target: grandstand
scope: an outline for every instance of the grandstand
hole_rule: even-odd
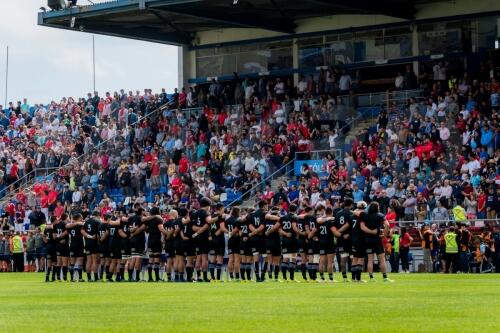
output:
[[[436,61],[445,62],[449,77],[458,76],[466,70],[473,73],[476,69],[478,60],[494,60],[497,54],[494,47],[498,37],[498,3],[494,1],[477,2],[462,0],[452,5],[445,1],[417,1],[395,0],[376,3],[364,2],[352,4],[341,1],[242,1],[233,3],[226,1],[148,1],[120,0],[39,13],[39,24],[45,26],[179,45],[179,87],[197,84],[202,90],[221,82],[230,90],[220,102],[225,105],[242,103],[232,96],[242,79],[243,87],[250,79],[261,84],[279,77],[290,86],[300,86],[309,75],[318,87],[314,93],[338,94],[342,104],[347,106],[348,111],[338,123],[335,151],[319,137],[311,138],[308,152],[315,151],[308,157],[313,165],[322,165],[321,160],[330,152],[334,152],[337,159],[352,149],[352,142],[358,141],[357,133],[366,128],[371,135],[377,132],[376,120],[382,110],[388,111],[392,122],[395,118],[412,117],[406,104],[409,98],[414,98],[421,111],[425,111],[424,96],[427,92],[424,84],[417,85],[417,78],[423,78],[435,67]],[[276,191],[278,182],[273,180],[278,177],[285,180],[282,174],[298,176],[303,157],[300,152],[289,158],[287,164],[273,163],[270,172],[262,175],[261,183],[271,183]],[[14,183],[30,189],[36,181],[49,180],[57,173],[36,169]],[[261,185],[255,184],[243,192],[226,189],[222,194],[226,203],[230,205],[257,193]],[[406,78],[404,89],[393,90],[393,81],[399,72],[406,72],[411,79]],[[154,195],[167,193],[166,185],[154,191],[147,189],[146,198],[151,202]],[[348,73],[350,83],[346,91],[340,87],[341,75]],[[124,199],[121,191],[114,187],[110,193],[117,202]],[[145,116],[145,120],[156,115],[156,111]],[[93,152],[98,151],[105,142],[100,142]],[[92,153],[88,152],[78,158],[83,160]],[[4,198],[4,203],[13,197],[12,193]],[[219,106],[208,98],[211,107]],[[258,90],[257,96],[262,97],[264,91]],[[330,80],[324,76],[335,77]]]

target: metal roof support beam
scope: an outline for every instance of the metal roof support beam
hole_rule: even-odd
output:
[[[288,19],[281,19],[274,21],[263,20],[257,17],[253,17],[234,15],[230,13],[226,13],[223,11],[217,11],[202,9],[198,10],[179,6],[171,7],[155,7],[154,10],[179,14],[209,21],[218,22],[223,24],[249,28],[257,28],[285,33],[294,33],[296,26],[292,20]]]
[[[176,32],[162,32],[161,30],[147,27],[134,27],[128,29],[124,26],[95,22],[84,22],[82,25],[82,31],[127,38],[131,38],[140,40],[161,42],[162,43],[172,43],[178,45],[189,45],[192,39]]]
[[[192,40],[192,36],[190,36],[188,32],[183,31],[176,26],[171,22],[162,16],[159,12],[152,10],[151,12],[164,24],[168,26],[174,30],[183,38],[190,41]]]
[[[344,9],[357,11],[361,11],[374,14],[380,14],[388,16],[410,20],[414,19],[416,11],[414,7],[410,2],[406,1],[402,3],[387,3],[371,0],[336,0],[332,1],[326,0],[304,0],[307,2],[332,9]]]

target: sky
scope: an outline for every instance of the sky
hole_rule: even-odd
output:
[[[15,102],[27,98],[29,104],[41,103],[46,104],[52,100],[58,101],[63,97],[83,97],[93,90],[92,61],[92,35],[87,33],[37,26],[37,14],[41,6],[46,6],[47,0],[0,0],[0,105],[5,104],[6,46],[9,46],[9,55],[8,90],[7,101]],[[166,88],[168,93],[177,86],[177,69],[178,64],[177,47],[107,36],[95,35],[96,65],[96,89],[102,96],[107,91],[113,92],[122,89],[135,91],[150,88],[155,92],[159,92],[161,88]],[[80,0],[79,3],[86,4],[86,0]]]

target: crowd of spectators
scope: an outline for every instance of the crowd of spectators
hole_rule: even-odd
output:
[[[293,159],[295,153],[312,149],[312,140],[335,135],[335,129],[342,124],[333,116],[347,108],[332,95],[325,95],[324,90],[295,91],[290,83],[285,84],[278,78],[262,78],[257,81],[236,78],[227,85],[214,81],[204,89],[197,87],[183,88],[168,96],[164,90],[158,95],[147,89],[137,93],[121,91],[101,96],[96,92],[78,100],[67,98],[44,105],[30,106],[26,100],[0,108],[0,134],[3,139],[0,145],[0,189],[2,195],[17,194],[4,203],[4,229],[25,230],[27,225],[38,226],[51,215],[60,216],[64,211],[91,210],[98,208],[104,213],[110,209],[120,209],[137,202],[145,205],[153,203],[166,208],[182,201],[196,207],[200,195],[216,200],[227,200],[230,192],[243,193],[260,183],[274,170]],[[328,129],[322,131],[321,125],[328,124]],[[235,103],[239,107],[225,107]]]
[[[355,200],[378,201],[391,220],[463,220],[469,218],[496,218],[499,211],[498,195],[500,179],[498,171],[500,136],[498,131],[499,87],[494,75],[482,80],[473,76],[444,80],[429,80],[426,89],[427,102],[423,105],[411,99],[406,105],[395,104],[380,113],[377,125],[360,133],[344,156],[327,155],[324,159],[324,172],[318,175],[305,166],[298,181],[284,184],[280,189],[273,189],[262,182],[269,174],[297,156],[306,159],[315,142],[326,142],[331,149],[335,148],[338,129],[343,127],[346,114],[357,105],[352,91],[353,81],[347,72],[329,70],[320,72],[319,77],[300,78],[297,88],[288,80],[278,78],[240,79],[236,74],[232,81],[224,84],[215,80],[205,87],[182,88],[168,97],[165,90],[155,95],[148,89],[137,93],[121,91],[101,96],[96,92],[78,100],[71,98],[32,107],[25,100],[0,109],[0,153],[3,194],[16,191],[16,197],[6,203],[4,228],[23,230],[24,225],[38,226],[51,215],[60,215],[65,211],[83,211],[121,209],[137,202],[146,205],[154,203],[165,209],[182,202],[196,208],[201,195],[222,202],[233,192],[243,193],[261,183],[259,197],[282,200],[284,209],[291,203],[318,205],[326,200],[338,205],[343,197],[350,196]],[[46,170],[54,175],[30,187],[17,190],[18,180],[33,170]],[[186,112],[183,108],[201,107],[197,112]],[[353,98],[341,99],[336,96],[346,93]],[[169,101],[168,107],[151,113]],[[228,108],[233,103],[240,107]]]
[[[496,220],[500,213],[500,176],[499,172],[500,146],[499,116],[500,98],[500,86],[493,71],[486,70],[487,76],[466,76],[441,80],[441,75],[425,84],[425,103],[418,103],[413,97],[404,105],[391,104],[389,108],[381,110],[375,126],[361,130],[343,157],[339,158],[329,154],[323,158],[321,172],[314,172],[312,166],[304,165],[296,181],[284,183],[275,192],[262,194],[262,198],[272,198],[283,203],[284,208],[291,203],[315,206],[324,205],[327,200],[334,205],[340,205],[344,197],[351,197],[356,201],[378,201],[382,210],[390,222],[401,221],[432,221],[445,223],[450,220],[463,221],[474,219]]]

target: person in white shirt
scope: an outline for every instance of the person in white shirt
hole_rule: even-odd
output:
[[[413,151],[412,156],[412,157],[409,162],[409,171],[410,173],[415,171],[415,170],[419,168],[420,162],[420,161],[418,157]]]
[[[72,203],[77,204],[79,204],[81,202],[82,198],[82,188],[80,188],[80,189],[72,193]]]
[[[444,122],[441,122],[441,127],[439,129],[440,134],[440,138],[442,141],[446,141],[448,140],[450,136],[450,132],[448,128],[446,127]]]
[[[285,87],[284,82],[282,82],[280,78],[277,78],[277,81],[275,86],[274,89],[275,94],[279,97],[281,97],[284,95],[285,91]]]
[[[444,184],[441,188],[441,197],[443,197],[447,199],[450,199],[452,194],[452,188],[449,184],[449,180],[446,179],[444,182]]]
[[[254,86],[251,84],[249,84],[245,89],[245,99],[248,100],[251,98],[254,93]]]
[[[284,108],[280,108],[275,111],[274,116],[275,119],[277,124],[281,124],[285,122],[286,118],[285,117],[285,113],[283,109]]]
[[[301,76],[300,81],[298,83],[297,87],[298,93],[299,95],[303,95],[307,88],[307,81],[306,81],[304,76]]]
[[[472,158],[468,164],[467,162],[468,173],[469,171],[470,176],[473,176],[473,173],[475,170],[479,170],[481,167],[481,165],[479,161],[478,160],[473,158],[473,160]]]
[[[336,130],[331,130],[329,133],[329,139],[328,137],[329,145],[330,149],[334,149],[336,145],[336,139],[338,138],[338,134],[334,131]]]
[[[446,116],[446,115],[448,104],[441,96],[439,97],[438,98],[438,103],[437,108],[438,112],[437,115],[440,121],[443,121]]]
[[[398,90],[403,89],[404,83],[404,78],[403,76],[399,71],[398,74],[396,78],[395,79],[395,88]]]
[[[182,150],[183,148],[183,143],[180,137],[177,137],[176,141],[175,139],[174,148],[176,150]]]
[[[253,157],[251,156],[250,152],[247,152],[246,156],[243,162],[244,162],[245,173],[246,172],[251,172],[255,167],[257,163]]]
[[[352,81],[351,77],[344,71],[342,75],[339,80],[339,87],[341,91],[345,93],[349,91],[351,87]]]
[[[311,198],[310,197],[311,204],[314,208],[319,201],[320,199],[320,193],[316,187],[314,187],[312,191]]]

